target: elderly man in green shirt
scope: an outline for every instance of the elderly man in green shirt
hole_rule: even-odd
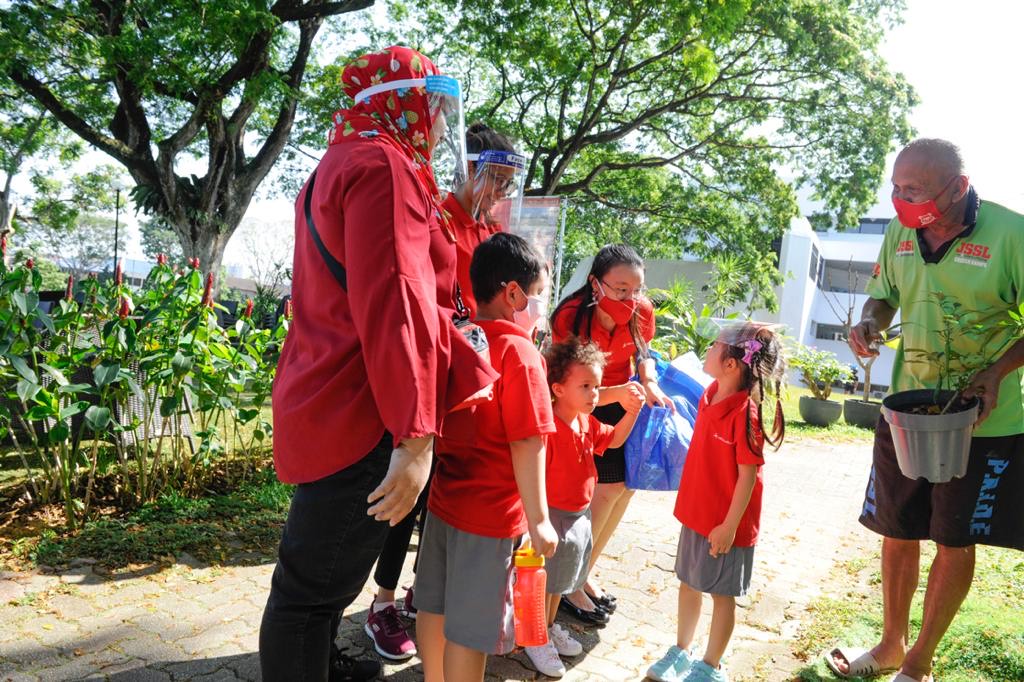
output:
[[[1024,341],[1009,339],[1010,330],[992,327],[988,350],[1007,348],[992,364],[975,375],[964,395],[981,397],[983,405],[973,436],[967,476],[938,484],[904,478],[897,465],[888,424],[881,418],[876,429],[872,468],[860,522],[882,536],[883,631],[879,644],[869,651],[838,648],[826,654],[826,662],[841,677],[868,676],[895,671],[894,682],[930,682],[933,654],[967,594],[973,579],[976,543],[1024,549]],[[949,141],[919,138],[902,150],[894,165],[892,198],[898,216],[888,225],[860,322],[851,330],[851,346],[860,356],[876,355],[881,331],[889,326],[897,310],[901,312],[903,335],[893,367],[892,391],[936,387],[940,370],[932,364],[906,362],[905,349],[939,351],[940,310],[934,295],[939,292],[960,302],[966,314],[976,314],[981,319],[997,319],[1024,303],[1024,216],[979,198],[964,172],[959,150]],[[919,579],[921,540],[935,541],[938,550],[930,570],[921,629],[915,642],[909,640],[909,609]],[[957,339],[960,354],[977,353],[977,339]]]

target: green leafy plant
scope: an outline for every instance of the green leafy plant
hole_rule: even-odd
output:
[[[934,389],[933,402],[937,404],[942,391],[953,391],[952,395],[940,412],[947,412],[977,373],[991,365],[1013,343],[1024,336],[1024,303],[1016,310],[982,313],[970,311],[955,298],[942,292],[934,292],[928,301],[938,306],[941,312],[939,329],[928,330],[938,335],[941,343],[941,349],[931,351],[915,348],[904,348],[908,363],[926,363],[938,367],[938,380]],[[977,351],[967,352],[960,351],[965,342],[977,348]],[[1007,330],[1006,339],[998,345],[993,344],[997,337],[1004,335]]]
[[[712,316],[712,309],[706,304],[697,313],[693,285],[686,279],[676,279],[668,289],[653,289],[648,293],[656,303],[656,334],[653,344],[654,348],[670,359],[691,351],[703,359],[707,351],[717,338],[719,327]],[[732,314],[725,319],[737,318],[737,314]]]
[[[834,383],[852,380],[852,372],[850,367],[839,360],[835,353],[799,344],[788,358],[789,365],[800,372],[801,380],[811,391],[815,399],[822,400],[828,400]]]
[[[212,295],[214,277],[204,278],[195,259],[187,270],[175,270],[162,257],[138,292],[124,284],[119,269],[109,281],[87,279],[77,285],[69,278],[64,296],[48,313],[39,306],[41,277],[30,261],[4,273],[0,282],[0,393],[0,436],[9,436],[26,472],[28,493],[39,502],[61,501],[70,526],[87,517],[95,500],[97,477],[112,476],[112,487],[121,501],[135,507],[170,489],[192,494],[200,491],[216,467],[223,463],[244,481],[271,437],[271,427],[264,414],[280,349],[287,333],[288,319],[281,319],[274,329],[259,329],[253,322],[251,305],[229,329],[220,328]]]

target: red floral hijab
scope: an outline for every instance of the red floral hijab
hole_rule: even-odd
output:
[[[349,142],[364,138],[379,137],[400,151],[410,160],[421,183],[431,198],[435,211],[450,241],[456,241],[450,214],[443,208],[430,160],[429,137],[433,121],[430,110],[429,98],[423,86],[397,89],[376,93],[347,109],[338,110],[333,117],[335,126],[329,134],[328,140],[331,145]],[[341,77],[341,84],[345,93],[354,100],[359,93],[372,86],[399,80],[424,78],[428,75],[441,75],[429,58],[410,48],[392,45],[382,51],[361,56],[344,68]]]

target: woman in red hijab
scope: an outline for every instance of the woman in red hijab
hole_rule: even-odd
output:
[[[340,82],[355,106],[337,113],[327,152],[297,199],[293,277],[294,317],[278,368],[273,394],[275,467],[281,481],[297,484],[284,531],[260,634],[262,680],[361,680],[377,676],[379,664],[342,657],[332,646],[340,615],[363,587],[389,528],[409,512],[428,478],[434,434],[439,433],[443,417],[453,407],[494,381],[495,375],[454,326],[455,238],[450,215],[442,209],[432,166],[440,142],[447,148],[462,149],[461,106],[457,81],[441,75],[427,57],[406,47],[393,47],[361,57],[344,69]]]

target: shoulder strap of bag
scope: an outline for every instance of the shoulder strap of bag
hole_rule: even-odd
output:
[[[311,200],[315,184],[316,172],[315,170],[310,177],[304,199],[304,212],[306,223],[314,242],[327,266],[330,271],[342,288],[347,294],[347,275],[344,267],[326,248],[315,225],[311,208]]]
[[[323,242],[315,225],[311,208],[311,200],[315,184],[316,170],[310,176],[304,199],[304,212],[306,223],[314,242],[327,266],[342,288],[347,294],[347,274],[345,268],[327,249]],[[468,323],[470,316],[468,309],[464,303],[459,285],[457,281],[455,287],[456,322]]]

